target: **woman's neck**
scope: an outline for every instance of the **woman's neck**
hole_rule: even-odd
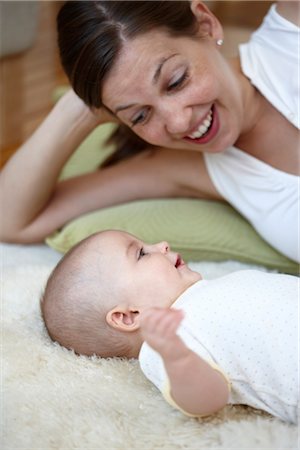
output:
[[[258,90],[252,85],[250,81],[242,72],[240,65],[239,58],[228,60],[228,61],[235,75],[240,91],[241,100],[242,120],[241,132],[234,145],[241,150],[249,154],[273,167],[290,174],[299,175],[300,170],[299,165],[299,130],[288,121]]]
[[[240,135],[237,142],[238,142],[254,130],[256,126],[260,121],[264,113],[262,105],[262,96],[257,90],[251,83],[249,79],[243,74],[240,63],[240,58],[238,57],[228,59],[228,62],[232,70],[236,77],[237,83],[239,87],[240,91],[242,106],[242,113],[243,117],[241,131]]]

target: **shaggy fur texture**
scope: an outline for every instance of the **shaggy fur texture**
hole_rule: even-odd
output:
[[[6,450],[19,449],[37,450],[64,449],[134,450],[221,449],[297,449],[297,428],[286,424],[263,413],[244,407],[228,407],[218,415],[200,420],[186,417],[166,404],[158,391],[143,376],[136,361],[79,357],[51,342],[46,334],[39,312],[39,298],[46,279],[60,255],[45,246],[24,246],[2,245],[2,340],[3,346],[2,363],[2,448]],[[217,263],[201,263],[190,264],[209,279],[249,266],[235,262]]]

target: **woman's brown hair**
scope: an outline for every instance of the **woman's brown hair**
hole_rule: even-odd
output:
[[[103,83],[117,59],[124,42],[144,33],[156,28],[163,29],[173,36],[194,36],[197,30],[197,23],[191,10],[189,1],[103,1],[66,1],[59,13],[57,19],[58,41],[62,65],[76,94],[90,107],[100,108],[102,104],[101,96]],[[109,161],[109,165],[151,146],[133,133],[129,128],[121,124],[111,139],[117,144],[117,151]]]

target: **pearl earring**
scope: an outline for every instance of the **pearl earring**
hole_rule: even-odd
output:
[[[216,43],[218,46],[222,46],[224,41],[222,40],[224,39],[218,39],[216,42]]]

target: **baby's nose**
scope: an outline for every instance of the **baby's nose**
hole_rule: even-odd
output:
[[[163,241],[161,242],[157,244],[156,244],[160,252],[164,254],[168,253],[170,251],[170,247],[168,243],[169,242]]]

